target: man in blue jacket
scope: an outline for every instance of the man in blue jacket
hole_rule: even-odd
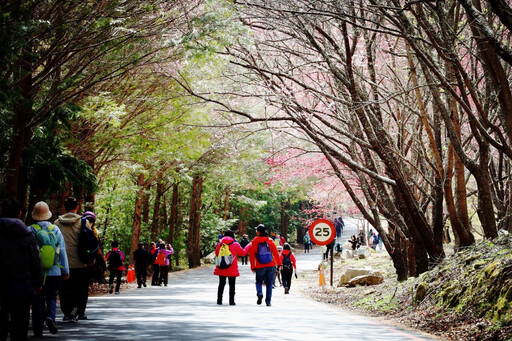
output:
[[[0,230],[0,268],[2,272],[0,283],[0,340],[5,340],[10,331],[11,340],[26,340],[29,325],[30,307],[33,302],[36,293],[41,292],[42,282],[42,265],[36,240],[32,232],[20,219],[21,211],[19,202],[12,197],[3,201],[1,207]]]

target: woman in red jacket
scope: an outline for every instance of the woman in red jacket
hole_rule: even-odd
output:
[[[219,275],[219,284],[218,289],[217,304],[222,305],[222,301],[223,293],[226,282],[226,278],[228,278],[229,284],[229,305],[235,305],[235,287],[236,279],[239,275],[237,259],[238,256],[243,256],[247,255],[247,251],[242,248],[239,243],[234,240],[234,233],[230,230],[226,230],[224,236],[218,244],[215,253],[217,257],[217,265],[214,271],[214,275]]]
[[[283,250],[280,256],[282,266],[281,273],[282,283],[285,289],[285,294],[289,294],[289,288],[290,290],[292,275],[295,268],[296,271],[296,259],[292,252],[289,243],[284,243]]]

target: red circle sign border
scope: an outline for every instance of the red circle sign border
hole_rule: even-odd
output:
[[[326,219],[317,219],[310,225],[308,233],[311,239],[311,241],[318,245],[327,245],[331,243],[335,238],[336,234],[336,232],[334,224],[330,221]],[[324,242],[322,242],[316,239],[312,233],[313,229],[316,225],[321,223],[324,223],[330,226],[331,230],[331,235],[329,239]]]

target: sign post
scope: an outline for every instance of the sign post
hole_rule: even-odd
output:
[[[327,245],[331,244],[330,247],[333,248],[333,244],[336,234],[335,226],[332,222],[326,219],[318,219],[312,223],[309,229],[309,234],[310,238],[315,244],[320,245]],[[331,248],[330,271],[330,283],[333,287],[333,251]]]

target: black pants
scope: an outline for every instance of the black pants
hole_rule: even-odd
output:
[[[329,252],[331,255],[332,256],[333,249],[332,244],[329,244],[327,247],[327,249],[324,255],[324,260],[328,260],[329,256]]]
[[[244,256],[241,257],[242,261],[242,265],[247,265],[248,263],[248,255]]]
[[[117,294],[120,290],[121,280],[123,270],[110,270],[109,285],[110,288],[113,288],[114,278],[116,279],[116,284],[115,291]]]
[[[0,299],[0,340],[6,340],[8,333],[11,337],[11,340],[15,341],[27,339],[29,325],[30,307],[34,299],[34,290],[29,282],[20,282],[8,289],[3,287]]]
[[[224,289],[226,282],[226,278],[228,278],[229,284],[229,303],[234,305],[235,301],[234,302],[235,293],[236,277],[233,277],[219,276],[219,281],[218,292],[217,303],[222,305],[222,301]]]
[[[62,312],[66,316],[71,316],[74,309],[77,316],[84,316],[88,299],[88,292],[90,279],[91,275],[90,268],[70,268],[70,275],[69,279],[62,282],[62,288],[60,292],[60,304]]]
[[[309,253],[310,248],[310,244],[308,243],[304,243],[304,251],[305,253]]]
[[[152,264],[153,273],[152,277],[152,281],[151,285],[154,286],[159,285],[159,270],[160,266],[157,264]]]
[[[163,283],[166,287],[168,283],[168,279],[169,265],[165,266],[161,266],[160,264],[159,274],[160,272],[159,278],[158,285],[160,285]]]
[[[135,271],[137,280],[138,287],[142,287],[141,286],[146,284],[147,274],[147,266],[143,265],[137,265],[136,263],[135,267]]]
[[[291,285],[293,270],[281,270],[281,276],[283,287],[290,289]]]

